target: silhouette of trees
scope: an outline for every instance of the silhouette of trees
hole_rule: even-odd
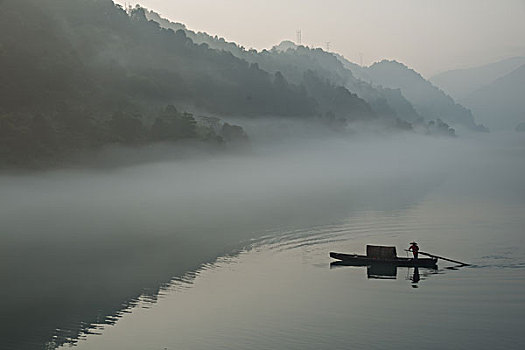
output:
[[[113,114],[111,119],[109,122],[109,133],[114,137],[116,142],[127,144],[136,144],[145,141],[147,137],[147,132],[141,120],[141,116],[127,113],[122,111],[118,111]]]
[[[352,120],[375,117],[367,103],[346,90],[317,77],[291,83],[282,72],[270,73],[226,51],[213,49],[206,43],[195,44],[185,31],[161,28],[157,22],[148,20],[144,9],[139,6],[128,13],[108,0],[3,0],[0,15],[0,111],[1,120],[0,141],[3,154],[10,154],[9,159],[31,159],[46,155],[54,158],[76,150],[100,147],[108,143],[135,144],[160,141],[175,141],[188,138],[213,139],[203,126],[199,126],[192,114],[177,111],[173,106],[183,106],[217,115],[246,117],[277,116],[312,118],[332,110],[337,119]],[[240,129],[224,127],[225,135],[241,135]]]
[[[157,141],[174,141],[186,138],[192,138],[196,137],[196,122],[192,114],[188,113],[179,113],[173,105],[168,105],[162,113],[156,118],[151,130],[152,138]]]

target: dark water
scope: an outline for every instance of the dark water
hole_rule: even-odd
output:
[[[315,142],[289,146],[277,156],[271,147],[253,156],[209,158],[180,162],[161,163],[107,171],[65,171],[27,176],[5,176],[0,179],[2,224],[0,314],[1,349],[52,348],[60,345],[91,349],[237,349],[401,348],[466,349],[520,348],[525,338],[521,332],[525,311],[525,139],[513,134],[462,140],[403,139]],[[393,279],[368,279],[367,268],[330,266],[329,251],[364,253],[365,244],[397,245],[399,254],[415,238],[423,250],[469,262],[475,266],[456,269],[441,260],[437,271],[420,269],[418,283],[414,283],[414,269],[398,268]]]

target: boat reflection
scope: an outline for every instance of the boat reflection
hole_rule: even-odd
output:
[[[367,279],[397,279],[397,274],[398,266],[386,263],[370,263],[346,261],[338,261],[330,263],[330,268],[345,267],[351,266],[356,267],[367,267]],[[400,268],[407,269],[406,279],[411,281],[414,288],[417,288],[418,284],[422,278],[438,273],[437,265],[432,267],[398,267]]]

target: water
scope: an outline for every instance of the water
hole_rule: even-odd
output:
[[[311,143],[309,148],[292,146],[277,158],[271,149],[250,159],[226,158],[141,166],[104,172],[55,172],[33,177],[3,177],[1,188],[11,201],[2,200],[3,243],[1,275],[6,287],[0,292],[2,349],[73,347],[81,349],[307,349],[390,348],[467,349],[520,348],[525,338],[520,329],[525,317],[525,182],[525,140],[515,135],[488,135],[479,140],[397,139],[358,143]],[[398,268],[394,279],[368,279],[366,267],[331,267],[330,251],[364,253],[365,244],[396,245],[400,256],[413,239],[419,241],[422,250],[473,263],[472,267],[449,269],[454,265],[440,261],[438,271],[421,269],[419,283],[413,283],[414,269]]]
[[[483,249],[477,241],[486,232],[470,232],[472,219],[480,215],[500,216],[504,220],[523,213],[523,208],[506,208],[496,214],[494,207],[486,207],[486,211],[467,214],[464,219],[450,222],[451,203],[431,198],[408,210],[389,212],[361,212],[339,224],[290,232],[282,232],[274,239],[270,238],[235,257],[222,260],[200,271],[188,287],[176,282],[164,291],[164,295],[156,305],[144,303],[114,327],[105,328],[102,336],[90,336],[79,344],[79,349],[210,349],[279,348],[286,349],[353,348],[372,349],[421,347],[427,349],[468,349],[521,348],[525,337],[521,331],[525,313],[525,284],[523,252],[517,254],[514,247],[520,241],[510,241]],[[420,269],[421,278],[418,283],[412,283],[413,269],[398,268],[396,280],[368,279],[366,267],[329,267],[328,251],[362,252],[366,243],[385,243],[405,247],[415,234],[429,251],[446,252],[445,245],[436,238],[446,228],[452,235],[467,231],[472,233],[459,241],[473,243],[460,254],[456,249],[447,249],[475,265],[455,270],[447,269],[455,264],[440,263],[438,270]],[[512,236],[519,225],[498,233],[503,236]],[[454,210],[460,210],[464,203],[452,203]],[[500,221],[494,227],[504,227]],[[444,226],[435,222],[448,222]]]

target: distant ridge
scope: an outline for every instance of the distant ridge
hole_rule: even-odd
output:
[[[352,125],[362,124],[383,130],[409,130],[432,134],[435,124],[451,135],[448,124],[462,126],[475,130],[479,129],[469,112],[441,93],[414,71],[397,63],[381,63],[368,67],[359,67],[323,49],[298,46],[288,40],[269,50],[255,51],[204,33],[195,33],[179,23],[172,23],[141,7],[125,9],[109,0],[3,0],[0,17],[0,165],[57,164],[75,152],[100,149],[109,145],[141,145],[158,142],[177,142],[190,139],[219,147],[232,133],[232,129],[219,130],[209,117],[248,119],[273,117],[302,119],[332,132],[353,132]],[[424,91],[431,93],[422,100],[417,97]],[[235,128],[237,136],[244,136],[242,130]]]
[[[311,48],[286,40],[275,46],[270,50],[263,50],[259,53],[255,50],[247,50],[242,47],[218,37],[204,33],[191,31],[179,23],[174,23],[161,17],[154,12],[147,10],[146,14],[149,19],[156,21],[165,28],[179,29],[183,28],[188,36],[196,43],[206,44],[213,48],[226,51],[249,62],[257,63],[260,68],[272,73],[281,72],[286,79],[296,84],[302,84],[306,72],[309,76],[313,74],[338,86],[342,86],[366,101],[377,115],[388,119],[404,121],[410,123],[428,121],[437,119],[474,130],[487,130],[476,124],[472,115],[468,110],[454,101],[413,70],[403,65],[386,67],[385,62],[371,67],[363,67],[349,61],[342,56],[316,48]],[[396,71],[396,79],[409,80],[405,83],[394,81],[384,82],[385,77],[378,73],[385,66],[384,76],[390,68]],[[421,86],[428,92],[433,92],[426,100],[419,99],[414,92],[420,90]],[[435,99],[439,100],[439,106],[434,103]]]
[[[436,75],[430,78],[430,81],[458,100],[462,100],[475,91],[510,73],[525,63],[525,57],[517,56],[492,63],[472,68],[451,70]]]
[[[525,122],[525,63],[509,73],[474,91],[461,101],[466,105],[472,109],[481,120],[493,129],[503,129],[512,130],[516,128],[518,124]]]
[[[476,123],[472,112],[458,103],[450,96],[424,78],[414,70],[399,62],[395,61],[384,60],[375,63],[369,67],[362,67],[351,63],[347,63],[348,68],[355,70],[355,74],[360,78],[373,84],[392,89],[400,89],[401,92],[414,107],[417,112],[427,120],[440,119],[452,125],[461,125],[470,129],[480,131],[488,131],[485,127]]]

